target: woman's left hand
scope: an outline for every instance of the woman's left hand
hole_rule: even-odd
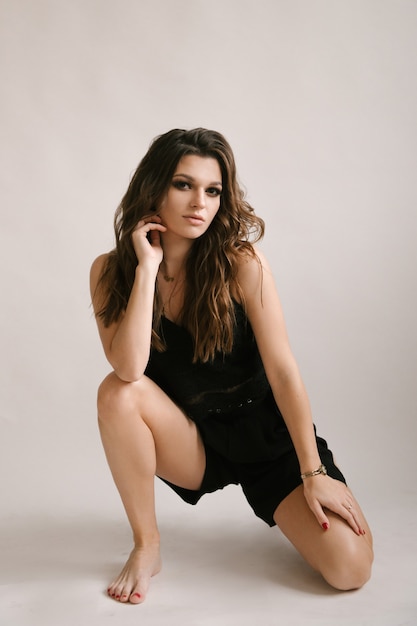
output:
[[[359,513],[355,508],[355,501],[348,487],[342,482],[331,478],[330,476],[319,475],[304,479],[304,494],[310,508],[323,529],[327,530],[330,526],[329,518],[326,515],[324,509],[327,509],[345,519],[352,528],[356,534],[360,535],[364,534],[359,517]]]

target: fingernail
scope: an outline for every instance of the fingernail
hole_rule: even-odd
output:
[[[326,522],[325,521],[322,525],[322,527],[324,530],[328,530],[329,526],[330,525]]]

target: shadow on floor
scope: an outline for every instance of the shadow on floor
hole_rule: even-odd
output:
[[[332,595],[336,593],[307,565],[277,529],[269,529],[252,520],[228,526],[223,520],[193,525],[192,517],[185,516],[179,520],[164,521],[160,525],[165,576],[189,578],[196,585],[200,577],[202,584],[207,585],[207,580],[226,579],[246,587],[261,580],[303,592],[319,595]],[[128,556],[131,546],[130,530],[122,516],[119,520],[101,518],[86,516],[54,518],[50,516],[41,516],[16,522],[2,523],[1,534],[2,570],[0,574],[0,584],[48,580],[103,579],[106,583],[118,573]]]

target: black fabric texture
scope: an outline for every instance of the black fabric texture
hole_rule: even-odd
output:
[[[233,351],[228,355],[217,355],[211,363],[192,363],[193,353],[193,343],[190,334],[183,328],[162,317],[162,330],[167,347],[165,352],[152,351],[146,374],[167,393],[198,426],[205,446],[206,456],[206,469],[202,485],[198,491],[190,491],[166,481],[187,503],[196,504],[203,495],[223,488],[229,484],[240,484],[246,497],[256,514],[269,525],[274,526],[273,514],[280,502],[294,489],[301,484],[299,463],[289,434],[281,413],[275,401],[264,370],[252,329],[242,307],[236,303],[235,308],[236,321]],[[324,439],[316,437],[319,453],[331,477],[345,482],[343,475],[334,464],[333,457]]]

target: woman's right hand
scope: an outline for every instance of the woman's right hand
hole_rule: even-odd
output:
[[[166,227],[162,225],[161,220],[158,216],[153,216],[147,220],[143,220],[139,221],[132,234],[132,241],[138,261],[142,267],[148,265],[152,267],[157,271],[163,258],[163,252],[160,235],[161,232],[166,232]]]

